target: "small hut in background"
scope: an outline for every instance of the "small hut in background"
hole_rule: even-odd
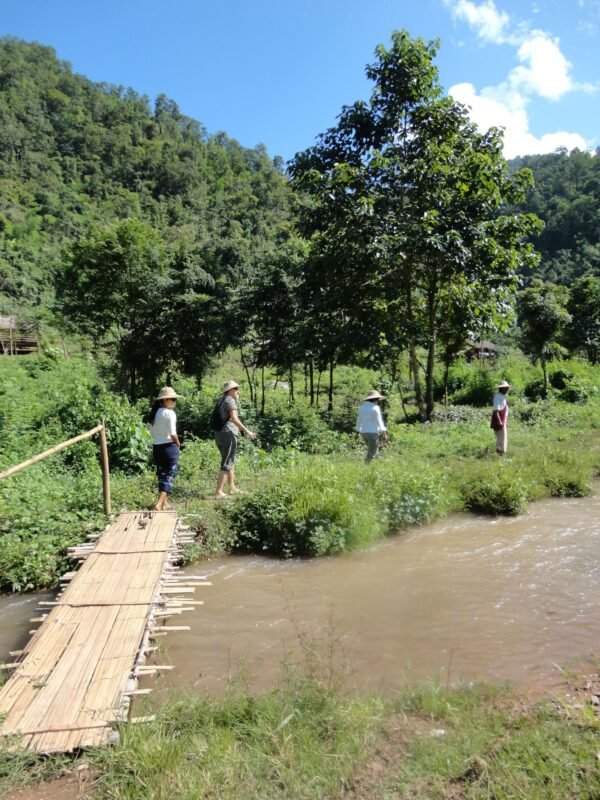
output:
[[[38,338],[34,326],[29,324],[18,322],[16,316],[0,316],[0,354],[5,355],[26,355],[32,353],[38,352]]]
[[[467,343],[466,357],[470,360],[477,360],[481,361],[496,357],[498,353],[497,347],[493,342],[485,340],[477,341],[469,340]]]

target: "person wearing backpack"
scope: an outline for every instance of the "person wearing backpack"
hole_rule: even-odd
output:
[[[215,432],[215,441],[221,456],[221,462],[217,480],[215,499],[223,499],[228,495],[223,491],[226,483],[230,494],[234,494],[238,492],[235,482],[235,461],[237,449],[237,438],[240,432],[244,433],[253,441],[257,435],[244,426],[238,415],[239,386],[234,380],[227,380],[223,386],[223,394],[217,403],[211,416],[211,424]]]

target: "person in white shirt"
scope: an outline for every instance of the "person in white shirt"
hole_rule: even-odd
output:
[[[381,410],[378,404],[379,400],[386,399],[378,391],[372,390],[366,397],[364,402],[360,406],[355,428],[355,439],[358,440],[361,435],[367,445],[366,464],[379,455],[380,441],[387,441],[388,436]]]
[[[509,402],[506,396],[510,388],[510,384],[506,381],[503,381],[497,385],[497,391],[493,398],[493,404],[491,421],[490,426],[495,431],[496,437],[496,452],[500,455],[505,455],[507,451],[508,437],[507,426]]]
[[[153,459],[156,466],[158,483],[158,498],[154,508],[158,511],[168,510],[168,497],[173,489],[174,480],[178,470],[178,463],[180,451],[180,441],[176,431],[176,415],[174,409],[176,405],[176,401],[179,397],[172,387],[164,386],[158,393],[148,417],[151,431],[153,446]]]

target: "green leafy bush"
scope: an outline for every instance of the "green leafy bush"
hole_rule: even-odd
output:
[[[268,552],[286,557],[327,555],[367,545],[383,535],[430,520],[442,512],[443,504],[440,476],[432,471],[408,474],[405,466],[396,460],[385,458],[368,465],[355,461],[332,461],[321,458],[304,459],[286,471],[285,477],[247,498],[241,499],[228,515],[237,538],[237,546],[244,549]]]
[[[561,390],[566,388],[573,378],[573,374],[562,369],[558,369],[550,373],[548,377],[548,381],[551,387],[558,390]]]
[[[585,387],[574,381],[569,381],[559,393],[559,398],[565,402],[574,403],[582,405],[586,403],[589,398],[589,394]]]
[[[390,532],[398,531],[411,525],[422,524],[430,521],[441,514],[444,504],[441,491],[441,483],[439,475],[428,474],[421,474],[417,476],[405,476],[404,480],[387,487],[385,491],[380,491],[380,502],[384,503],[387,516],[387,525]]]
[[[468,481],[461,486],[461,492],[465,509],[476,512],[499,515],[517,515],[525,512],[530,493],[524,479],[508,465],[498,464],[491,469],[487,468],[472,472]]]
[[[303,464],[291,468],[283,480],[265,488],[248,498],[243,498],[230,513],[229,518],[236,535],[236,546],[242,549],[267,552],[286,557],[327,555],[350,549],[365,538],[374,539],[382,534],[382,522],[374,504],[353,494],[350,487],[344,485],[342,473],[321,460],[318,465]]]
[[[542,378],[537,378],[525,384],[524,393],[525,397],[532,401],[537,401],[544,398],[544,383]]]
[[[479,367],[470,371],[467,375],[464,384],[451,393],[452,403],[460,405],[469,405],[478,407],[490,405],[495,389],[497,383],[491,370],[486,367]]]

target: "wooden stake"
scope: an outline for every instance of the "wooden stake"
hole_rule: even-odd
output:
[[[100,440],[101,463],[102,471],[103,493],[104,511],[107,516],[111,513],[110,479],[108,453],[105,429],[105,425],[103,423],[99,426]]]

